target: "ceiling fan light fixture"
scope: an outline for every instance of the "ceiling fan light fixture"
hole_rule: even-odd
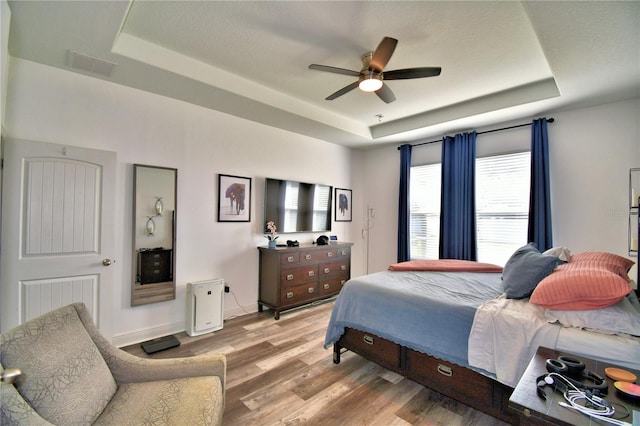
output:
[[[374,92],[378,90],[382,87],[383,83],[380,74],[369,73],[362,77],[359,83],[359,87],[361,91],[368,92]]]

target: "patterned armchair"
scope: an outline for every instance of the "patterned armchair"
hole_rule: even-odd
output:
[[[221,424],[224,407],[224,391],[227,359],[222,355],[203,355],[195,357],[168,359],[147,359],[134,356],[111,345],[98,331],[84,305],[80,303],[66,306],[27,322],[0,336],[0,369],[19,368],[23,373],[11,384],[3,381],[0,386],[0,425],[92,424],[101,425],[179,424],[184,425],[200,425]]]

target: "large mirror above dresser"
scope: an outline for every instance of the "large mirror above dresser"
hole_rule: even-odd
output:
[[[133,177],[133,271],[131,299],[131,305],[135,306],[175,299],[175,265],[176,253],[175,246],[177,202],[177,169],[162,167],[134,164]]]

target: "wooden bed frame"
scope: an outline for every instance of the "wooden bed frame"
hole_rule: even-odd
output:
[[[428,355],[403,346],[369,333],[350,328],[345,328],[345,332],[334,345],[333,360],[336,364],[340,363],[341,353],[345,350],[350,350],[388,369],[404,376],[422,385],[494,417],[514,425],[519,425],[519,418],[516,412],[508,409],[508,401],[513,389],[479,373],[469,369]]]

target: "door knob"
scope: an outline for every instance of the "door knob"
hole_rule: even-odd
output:
[[[115,260],[112,260],[108,258],[104,258],[106,259],[103,259],[102,264],[105,266],[109,266],[113,263],[115,263]]]

